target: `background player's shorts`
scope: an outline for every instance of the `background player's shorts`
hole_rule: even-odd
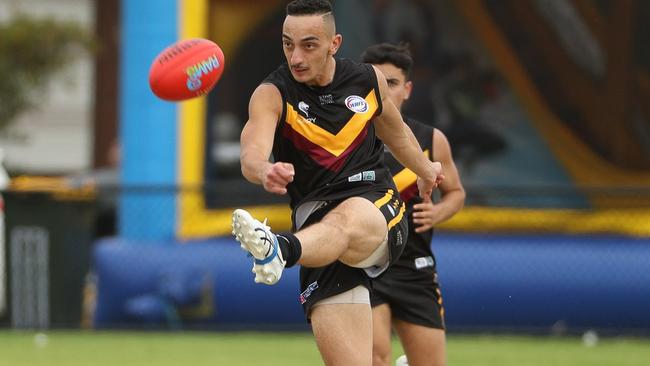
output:
[[[313,305],[321,300],[350,290],[360,285],[370,289],[370,281],[364,269],[350,267],[337,261],[327,266],[314,268],[301,267],[300,272],[301,289],[300,300],[307,318],[309,319],[311,309]],[[366,198],[372,202],[378,202],[378,207],[384,216],[389,227],[388,234],[388,244],[390,263],[397,261],[405,246],[408,227],[406,215],[398,215],[403,203],[394,190],[379,190],[366,193],[357,196]],[[342,201],[330,201],[311,214],[303,226],[304,227],[319,221]]]
[[[383,304],[388,304],[391,309],[392,316],[397,319],[411,323],[432,328],[445,329],[444,314],[441,292],[435,267],[429,267],[418,270],[401,267],[391,268],[377,279],[372,280],[371,303],[373,307]]]

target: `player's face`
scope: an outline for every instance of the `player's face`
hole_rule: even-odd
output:
[[[312,85],[324,85],[323,82],[329,81],[328,74],[328,62],[338,49],[342,36],[334,34],[333,26],[325,21],[323,16],[315,15],[313,16],[287,16],[284,23],[282,36],[284,53],[292,74],[296,81]]]
[[[410,96],[412,88],[412,81],[407,81],[403,70],[389,63],[382,64],[374,65],[376,67],[384,74],[388,85],[389,93],[389,97],[398,110],[401,110],[402,105]]]

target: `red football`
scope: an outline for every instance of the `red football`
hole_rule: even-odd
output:
[[[154,94],[162,99],[170,101],[180,101],[203,95],[209,92],[221,77],[224,69],[224,56],[222,51],[216,43],[206,39],[197,38],[179,41],[163,50],[154,60],[149,71],[149,81],[150,87]]]

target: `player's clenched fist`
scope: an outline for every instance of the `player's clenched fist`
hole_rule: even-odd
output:
[[[276,163],[267,165],[262,174],[262,184],[265,190],[269,192],[282,195],[287,193],[286,186],[293,181],[295,173],[293,165],[289,163],[277,162]]]
[[[437,188],[440,183],[444,180],[444,176],[442,173],[442,166],[440,162],[431,162],[431,167],[435,175],[435,180],[425,179],[418,177],[417,181],[420,197],[424,199],[431,196],[433,189]]]

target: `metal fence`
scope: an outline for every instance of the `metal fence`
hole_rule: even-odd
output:
[[[289,211],[284,198],[267,194],[257,187],[239,180],[200,187],[106,187],[91,190],[5,191],[6,221],[5,262],[0,264],[6,283],[4,297],[7,305],[0,315],[0,324],[17,328],[117,326],[214,327],[231,325],[253,328],[274,326],[240,313],[265,294],[268,307],[276,305],[291,313],[281,320],[287,324],[304,325],[297,297],[297,274],[289,272],[276,293],[253,285],[248,261],[228,234],[230,212],[235,207],[250,207],[267,216],[272,227],[286,229]],[[635,316],[650,308],[650,188],[559,187],[468,187],[465,208],[453,219],[439,227],[432,243],[438,262],[450,328],[511,329],[544,329],[601,327],[622,331],[650,329],[650,324]],[[152,227],[150,233],[167,233],[149,238],[130,237],[122,219],[125,201],[130,207],[142,203],[128,225],[137,226],[137,215],[149,216],[142,221]],[[199,222],[213,231],[186,231],[183,236],[177,235],[182,225],[178,220],[186,220],[186,225]],[[161,199],[172,202],[174,225],[166,228],[169,204],[155,205]],[[238,300],[227,306],[223,296]],[[118,238],[98,242],[103,237]]]

